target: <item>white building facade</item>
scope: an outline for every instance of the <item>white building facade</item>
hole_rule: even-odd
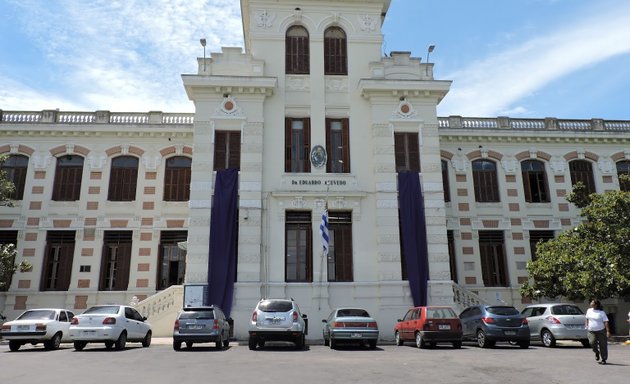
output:
[[[217,170],[238,167],[238,248],[232,311],[236,338],[245,338],[252,309],[261,297],[294,298],[311,320],[309,339],[321,339],[320,321],[336,306],[363,306],[378,320],[383,339],[393,338],[393,325],[413,303],[401,249],[397,171],[418,172],[423,192],[429,263],[428,303],[461,308],[469,303],[502,301],[520,307],[526,303],[517,290],[527,278],[526,264],[537,241],[548,239],[578,223],[578,211],[564,199],[575,180],[585,181],[597,192],[627,187],[617,179],[630,165],[630,121],[436,117],[436,106],[449,91],[450,81],[433,79],[433,65],[399,51],[383,58],[381,25],[389,6],[389,0],[325,1],[241,0],[246,48],[226,48],[198,61],[198,73],[181,76],[188,96],[195,105],[195,114],[83,112],[0,112],[0,153],[12,156],[5,167],[24,190],[14,206],[0,209],[0,242],[17,242],[18,260],[30,260],[33,270],[16,274],[8,292],[0,294],[0,308],[9,317],[26,308],[58,306],[80,310],[94,304],[137,301],[159,334],[169,334],[175,314],[182,304],[182,284],[207,284],[212,201]],[[324,257],[319,229],[322,212],[328,207],[332,247]],[[624,302],[612,302],[608,312],[624,313]],[[177,246],[186,241],[186,252]]]

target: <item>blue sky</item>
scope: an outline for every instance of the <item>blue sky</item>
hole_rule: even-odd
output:
[[[434,75],[438,79],[453,80],[451,91],[438,107],[438,115],[535,117],[550,117],[584,119],[597,118],[630,120],[630,0],[393,0],[383,28],[385,39],[382,52],[409,51],[424,62],[428,45],[437,45],[429,60],[435,63]],[[139,111],[192,112],[194,107],[185,94],[179,75],[196,72],[196,57],[203,55],[198,38],[207,37],[207,52],[220,51],[220,46],[243,46],[239,0],[119,0],[0,0],[0,110],[32,110],[53,109],[87,111],[102,109],[114,111]]]

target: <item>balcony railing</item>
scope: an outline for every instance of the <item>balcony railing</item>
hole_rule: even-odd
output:
[[[583,131],[626,132],[630,132],[630,121],[620,121],[597,119],[584,120],[551,118],[537,119],[511,118],[507,117],[487,118],[452,116],[447,117],[438,117],[438,122],[439,128],[450,129],[486,129],[509,130],[538,130],[561,131]]]
[[[70,124],[131,124],[135,125],[154,124],[185,125],[192,125],[194,121],[194,113],[165,113],[158,111],[153,111],[145,113],[122,113],[106,111],[84,112],[71,112],[54,110],[32,111],[6,111],[0,110],[0,123],[26,123],[30,124],[37,123]]]

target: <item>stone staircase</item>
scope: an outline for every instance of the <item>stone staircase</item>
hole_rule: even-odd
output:
[[[183,285],[173,285],[137,303],[133,303],[138,311],[144,316],[146,316],[152,328],[153,336],[158,337],[168,337],[172,336],[174,322],[178,312],[182,308],[183,302]]]
[[[489,303],[485,300],[476,294],[470,291],[458,284],[453,282],[452,284],[453,290],[453,300],[455,304],[455,309],[458,314],[462,312],[466,308],[473,305],[489,305]]]

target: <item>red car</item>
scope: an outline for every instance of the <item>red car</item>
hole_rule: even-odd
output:
[[[409,309],[403,319],[399,319],[394,329],[396,343],[399,347],[406,341],[415,341],[417,348],[426,348],[427,344],[433,348],[439,343],[452,343],[454,348],[461,348],[462,342],[462,326],[460,320],[454,311],[450,307],[440,306],[428,306],[426,307],[417,307]]]

